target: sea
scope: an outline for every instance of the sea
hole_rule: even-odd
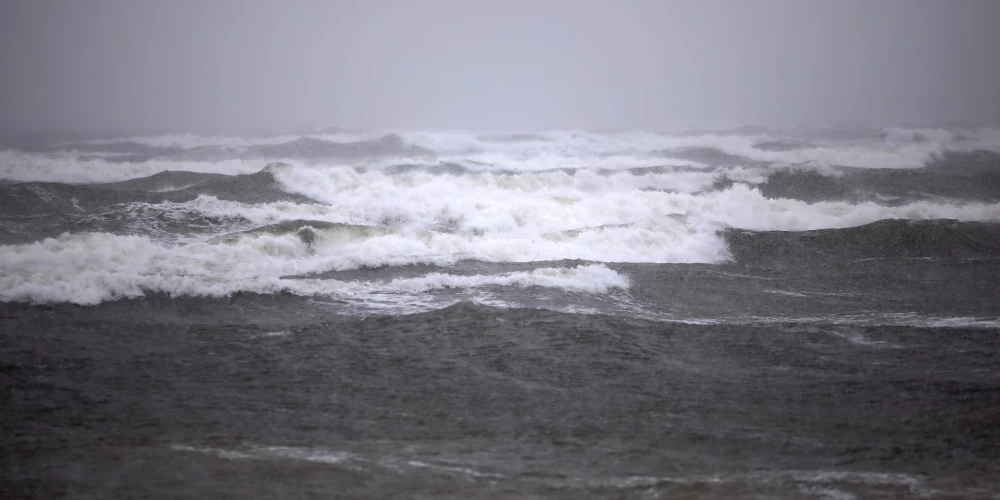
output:
[[[3,498],[564,498],[1000,498],[1000,128],[745,128],[665,133],[633,130],[451,131],[358,131],[339,129],[253,136],[157,135],[16,144],[0,152],[0,488]]]

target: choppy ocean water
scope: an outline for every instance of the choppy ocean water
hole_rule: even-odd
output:
[[[994,498],[1000,487],[1000,208],[1000,130],[744,130],[690,133],[547,131],[515,134],[451,132],[381,134],[338,131],[299,136],[249,137],[158,136],[56,144],[0,152],[0,376],[3,382],[0,482],[14,497],[204,496],[242,498],[309,496],[371,497],[769,497],[810,498],[931,497]]]

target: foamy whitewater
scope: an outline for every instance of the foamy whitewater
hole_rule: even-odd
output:
[[[935,192],[935,178],[905,193],[844,180],[870,172],[920,171],[950,155],[1000,152],[1000,133],[996,130],[891,130],[857,132],[846,138],[821,130],[666,135],[646,132],[596,133],[577,131],[479,134],[456,132],[386,134],[348,133],[250,138],[179,136],[141,137],[55,145],[44,151],[0,153],[0,173],[8,202],[0,227],[14,243],[0,247],[0,300],[91,304],[148,294],[221,297],[240,292],[332,297],[359,302],[397,292],[401,304],[412,304],[414,296],[436,288],[537,287],[592,294],[629,289],[628,274],[606,267],[611,263],[728,263],[735,259],[723,234],[730,230],[797,231],[847,228],[889,219],[999,222],[1000,205],[995,198],[965,199]],[[564,268],[556,279],[539,269],[517,277],[505,272],[456,276],[441,271],[462,261],[501,263],[587,262]],[[330,272],[421,264],[441,267],[422,276],[371,282],[318,277]],[[802,177],[802,184],[823,184],[830,192],[773,194],[772,177]],[[935,170],[941,178],[954,177],[963,167],[943,165]],[[67,231],[45,231],[47,225],[63,226]]]
[[[1000,131],[993,129],[745,129],[680,133],[558,131],[340,131],[264,137],[209,137],[186,134],[65,142],[0,151],[0,450],[0,491],[16,498],[294,498],[332,495],[348,498],[997,498],[1000,438]]]

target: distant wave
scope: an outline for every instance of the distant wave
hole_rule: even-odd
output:
[[[921,200],[962,200],[992,202],[1000,201],[1000,154],[984,151],[966,153],[948,153],[936,158],[923,169],[844,169],[824,172],[808,168],[797,168],[773,169],[768,172],[766,181],[758,185],[763,195],[773,198],[792,198],[808,201],[838,201],[873,202],[898,205]]]
[[[862,259],[904,259],[911,258],[966,259],[1000,259],[1000,223],[964,222],[953,220],[903,220],[893,219],[879,221],[855,227],[794,232],[778,231],[758,232],[732,229],[725,232],[725,238],[734,260],[738,262],[782,261],[799,260],[815,262],[850,262]]]
[[[691,166],[714,170],[753,168],[807,170],[830,176],[846,168],[883,169],[913,169],[939,164],[953,154],[984,152],[1000,153],[1000,129],[972,129],[959,131],[890,129],[852,135],[796,131],[771,131],[754,129],[736,133],[664,134],[638,131],[603,134],[581,131],[547,131],[527,133],[481,134],[462,132],[417,132],[386,134],[324,134],[247,139],[175,136],[66,143],[31,153],[10,150],[0,153],[0,179],[22,181],[91,182],[115,182],[151,175],[165,170],[228,174],[249,173],[276,159],[325,164],[381,167],[395,165],[458,165],[469,170],[519,172],[567,169],[594,169],[619,170],[668,166]]]
[[[126,203],[140,203],[186,202],[203,195],[208,195],[223,200],[231,200],[246,203],[268,203],[282,201],[311,204],[312,200],[300,194],[290,193],[282,189],[274,179],[274,172],[282,164],[273,164],[257,172],[233,176],[187,172],[173,172],[167,171],[136,179],[112,183],[78,185],[47,182],[31,182],[0,185],[0,206],[5,214],[20,214],[44,212],[74,213],[79,212],[90,212],[114,205]]]
[[[211,144],[188,147],[177,145],[159,145],[157,140],[152,143],[129,140],[71,143],[54,146],[51,151],[73,153],[85,157],[89,154],[101,154],[102,158],[117,162],[147,161],[153,159],[167,159],[187,161],[207,161],[229,159],[350,159],[383,156],[404,156],[428,154],[432,151],[404,142],[399,135],[389,134],[378,138],[348,142],[339,142],[317,137],[298,137],[279,142],[266,141],[239,145],[225,144]]]

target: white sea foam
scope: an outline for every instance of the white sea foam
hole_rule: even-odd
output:
[[[550,172],[515,175],[488,173],[439,175],[418,171],[392,175],[379,171],[295,165],[271,169],[277,180],[288,191],[301,193],[323,203],[272,203],[251,205],[204,196],[185,203],[166,203],[155,206],[168,219],[181,221],[195,213],[233,222],[232,229],[246,229],[246,219],[256,226],[295,220],[314,220],[366,227],[316,225],[309,239],[296,232],[239,234],[222,242],[182,240],[172,245],[140,237],[87,234],[62,237],[28,245],[0,247],[0,283],[4,300],[66,301],[87,304],[154,291],[188,295],[225,295],[241,291],[269,293],[284,291],[303,294],[384,293],[385,289],[358,289],[330,280],[286,280],[284,276],[375,266],[423,263],[448,265],[465,258],[497,263],[578,259],[597,262],[718,263],[730,258],[720,231],[728,227],[758,230],[800,230],[850,227],[889,218],[1000,221],[1000,204],[942,204],[923,202],[891,207],[871,203],[815,202],[766,198],[757,190],[740,184],[721,191],[698,192],[712,177],[699,172],[648,175]],[[409,294],[437,287],[537,285],[582,291],[598,291],[621,286],[616,274],[587,268],[570,277],[540,273],[483,278],[441,275],[394,283],[394,288]]]
[[[944,151],[970,151],[980,149],[1000,152],[1000,130],[983,128],[955,132],[938,129],[886,129],[880,136],[854,141],[812,141],[804,146],[786,151],[768,151],[754,147],[756,143],[783,138],[783,136],[722,134],[674,135],[645,132],[602,134],[580,131],[549,131],[537,133],[539,140],[501,142],[484,140],[479,136],[458,132],[402,134],[407,141],[443,154],[489,152],[494,155],[492,161],[488,155],[481,158],[487,163],[498,162],[497,157],[502,156],[531,165],[530,169],[538,169],[538,163],[546,163],[545,156],[582,161],[614,156],[622,158],[649,159],[650,153],[668,152],[696,148],[709,148],[752,161],[790,164],[811,162],[818,166],[845,166],[867,168],[918,168]]]
[[[343,468],[354,469],[380,468],[399,473],[407,469],[430,469],[440,472],[483,478],[503,478],[502,474],[480,471],[471,467],[458,465],[452,460],[439,461],[442,457],[438,456],[416,460],[414,456],[401,453],[395,455],[351,452],[321,448],[292,447],[284,446],[250,446],[239,449],[232,449],[178,445],[171,445],[175,451],[206,454],[229,460],[291,460],[338,466]]]
[[[743,317],[728,321],[722,321],[737,324],[778,323],[805,323],[859,326],[883,325],[924,327],[933,328],[959,328],[992,329],[1000,328],[1000,319],[996,318],[972,317],[950,317],[932,316],[913,313],[890,313],[869,312],[826,316],[773,316],[767,317],[753,316]],[[891,347],[899,347],[893,345],[867,339],[856,332],[849,333],[837,332],[830,332],[834,335],[844,338],[853,343],[861,345],[881,345]]]
[[[828,155],[823,162],[863,164],[879,155],[915,162],[948,144],[985,144],[998,139],[986,132],[963,142],[947,131],[922,131],[918,141],[911,131],[890,131],[873,146],[871,141],[776,152],[751,147],[760,137],[731,135],[673,136],[649,133],[597,134],[568,130],[508,141],[465,133],[404,135],[405,140],[480,167],[445,173],[422,169],[385,169],[401,159],[382,159],[365,163],[368,168],[337,164],[294,163],[269,169],[282,189],[312,198],[318,203],[247,204],[204,196],[188,202],[155,205],[167,220],[182,223],[196,213],[220,219],[218,229],[231,231],[294,220],[310,220],[366,227],[316,225],[310,237],[300,232],[257,232],[210,240],[214,235],[195,235],[173,241],[107,234],[77,234],[26,245],[0,247],[0,297],[4,300],[66,301],[87,304],[154,291],[186,295],[225,295],[241,291],[265,293],[284,291],[306,295],[395,293],[410,294],[447,287],[538,286],[594,293],[627,286],[625,278],[600,265],[560,271],[484,276],[438,274],[375,285],[282,277],[365,267],[422,263],[448,265],[465,258],[489,262],[529,262],[577,259],[595,262],[720,263],[731,257],[720,232],[727,228],[794,231],[855,226],[885,219],[956,219],[966,221],[1000,221],[1000,204],[918,202],[899,206],[838,202],[807,203],[799,200],[766,198],[754,187],[738,184],[724,190],[710,189],[723,177],[754,182],[764,181],[773,166],[707,167],[673,167],[649,153],[665,149],[708,145],[745,156],[790,163],[801,155]],[[117,181],[172,170],[233,174],[253,173],[265,167],[265,161],[178,162],[162,161],[123,163],[0,151],[0,179],[75,182]],[[643,172],[604,170],[602,165],[622,167],[661,166]],[[447,156],[407,161],[439,166]],[[137,204],[110,210],[138,210]]]
[[[331,251],[354,265],[377,265],[468,258],[490,261],[530,261],[576,259],[611,262],[710,263],[725,261],[730,255],[718,231],[727,228],[794,231],[851,227],[885,219],[955,219],[967,221],[1000,221],[1000,204],[946,204],[923,202],[891,207],[870,203],[825,202],[812,204],[796,200],[766,198],[756,189],[738,184],[727,190],[693,194],[680,181],[664,176],[661,189],[672,183],[678,191],[640,190],[636,186],[653,185],[660,181],[624,174],[610,176],[565,174],[561,172],[515,176],[491,174],[441,175],[418,173],[391,176],[376,172],[359,173],[352,169],[281,168],[275,175],[287,190],[303,194],[326,204],[273,203],[252,205],[202,196],[189,202],[157,205],[163,212],[197,213],[228,220],[245,219],[259,225],[302,219],[381,227],[387,231],[356,255],[341,247]],[[315,251],[323,252],[322,240]],[[693,176],[691,182],[703,182]]]
[[[167,247],[143,237],[89,233],[78,235],[65,235],[26,245],[1,247],[3,258],[0,263],[0,301],[64,302],[94,304],[109,300],[141,296],[148,292],[195,296],[226,296],[237,292],[272,293],[287,292],[302,295],[329,295],[349,298],[388,293],[417,293],[444,288],[472,288],[488,286],[548,287],[587,293],[601,293],[613,288],[628,288],[628,279],[601,265],[589,265],[572,268],[546,268],[508,274],[463,276],[441,273],[382,282],[353,282],[328,279],[291,279],[286,276],[385,262],[387,250],[378,251],[380,244],[390,245],[391,240],[368,239],[327,246],[319,253],[295,235],[249,235],[232,243],[196,243]],[[405,243],[393,257],[399,261],[426,260],[451,261],[451,257],[408,256]]]
[[[532,286],[554,288],[577,292],[594,293],[604,293],[614,288],[623,289],[630,288],[628,279],[602,265],[582,265],[572,268],[543,268],[528,272],[517,272],[491,276],[477,275],[462,276],[442,273],[434,273],[418,278],[396,279],[378,286],[391,291],[419,292],[443,288],[471,288],[489,286],[515,286],[528,287]]]
[[[538,482],[560,490],[595,489],[650,490],[656,492],[659,488],[674,489],[679,485],[700,485],[702,489],[730,485],[747,485],[755,488],[778,487],[780,492],[790,487],[796,488],[800,496],[814,498],[857,498],[852,492],[861,486],[863,491],[881,493],[895,497],[902,493],[918,497],[940,496],[947,493],[931,487],[924,476],[888,472],[821,470],[761,470],[747,473],[729,473],[650,476],[593,476],[589,477],[564,475],[520,477],[521,480]],[[205,454],[228,460],[255,460],[260,461],[289,460],[315,463],[325,466],[358,470],[387,470],[397,474],[406,472],[410,469],[427,469],[479,478],[501,479],[507,477],[506,471],[493,471],[461,455],[454,456],[437,453],[426,456],[413,447],[401,447],[392,453],[308,447],[247,445],[237,448],[224,448],[175,444],[169,447],[177,452]]]
[[[229,460],[273,460],[277,459],[290,460],[298,460],[332,465],[346,462],[363,460],[361,456],[347,452],[302,448],[275,446],[259,446],[240,450],[189,446],[185,445],[174,445],[170,447],[177,451],[203,453]]]
[[[577,187],[516,184],[520,178],[471,180],[465,176],[383,177],[376,173],[361,182],[353,170],[345,170],[344,176],[300,178],[303,187],[327,184],[330,205],[283,203],[248,205],[204,196],[187,203],[159,205],[160,209],[225,218],[242,217],[260,225],[300,219],[356,224],[330,227],[316,223],[309,238],[295,231],[242,233],[227,239],[167,245],[142,237],[93,233],[63,236],[25,245],[0,247],[0,299],[65,302],[88,304],[155,291],[173,294],[220,296],[237,292],[319,294],[413,293],[445,287],[512,286],[540,286],[595,293],[628,286],[622,276],[602,266],[493,276],[464,276],[441,274],[365,286],[332,280],[286,279],[282,277],[372,266],[424,263],[449,265],[465,258],[498,263],[578,259],[601,262],[722,262],[729,256],[719,230],[728,227],[768,230],[798,230],[852,226],[889,218],[953,218],[963,220],[1000,220],[1000,204],[945,205],[921,202],[898,207],[833,202],[809,204],[792,200],[763,198],[758,191],[744,186],[699,195],[654,191],[618,190],[611,184]]]
[[[618,248],[604,248],[603,260],[659,262],[712,262],[725,257],[714,234],[722,227],[794,231],[855,226],[885,219],[955,219],[969,221],[1000,221],[1000,204],[954,204],[919,202],[898,206],[886,206],[873,203],[824,202],[812,203],[797,200],[765,198],[758,190],[741,184],[722,191],[697,192],[712,180],[711,176],[662,174],[635,176],[628,174],[600,175],[590,172],[571,174],[560,172],[526,175],[471,174],[448,176],[415,173],[397,175],[341,169],[286,168],[276,172],[276,178],[287,190],[327,203],[344,219],[394,223],[424,228],[446,225],[473,233],[522,235],[536,240],[532,245],[544,246],[554,239],[568,239],[558,232],[583,230],[583,234],[607,234],[622,238]],[[638,248],[645,248],[644,257],[628,258]],[[684,247],[696,253],[683,253]]]
[[[748,162],[778,167],[796,164],[832,175],[836,173],[832,166],[872,168],[919,168],[943,152],[982,150],[1000,152],[1000,130],[984,128],[961,131],[890,129],[877,136],[862,140],[846,141],[813,140],[791,150],[773,151],[754,147],[762,141],[783,140],[784,136],[722,134],[674,135],[645,132],[602,134],[580,131],[546,131],[535,133],[527,140],[496,140],[497,135],[465,132],[416,132],[399,134],[406,143],[429,150],[431,154],[401,158],[383,157],[354,161],[351,165],[438,164],[453,163],[475,171],[507,171],[524,172],[566,169],[621,169],[662,166],[700,166],[698,162],[671,156],[692,149],[709,149],[742,158],[739,165],[726,165],[712,170],[717,176],[733,167],[746,167]],[[97,157],[82,161],[72,154],[34,154],[6,151],[0,153],[0,179],[21,181],[90,182],[112,182],[150,175],[165,170],[179,170],[231,174],[253,172],[263,166],[263,161],[245,161],[199,162],[158,160],[132,163],[108,161]],[[155,146],[190,148],[213,145],[234,147],[283,143],[302,137],[293,135],[251,138],[174,135],[150,137],[133,137],[93,143],[129,141]],[[307,137],[342,143],[369,140],[379,137],[386,132],[314,134]],[[759,183],[765,178],[767,170],[754,170]],[[87,152],[88,157],[102,156],[101,152]],[[326,166],[335,166],[342,163],[331,161]]]

